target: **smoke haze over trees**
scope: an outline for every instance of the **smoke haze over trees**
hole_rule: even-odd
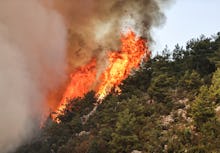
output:
[[[65,53],[66,47],[66,32],[64,23],[62,17],[55,12],[47,9],[40,4],[38,0],[22,0],[18,1],[10,0],[4,0],[0,2],[0,70],[1,68],[0,77],[0,123],[0,152],[4,153],[12,150],[30,137],[33,133],[34,129],[38,128],[40,120],[44,111],[46,103],[45,102],[47,93],[51,90],[58,87],[65,79],[66,57]]]
[[[153,26],[157,26],[165,20],[160,5],[167,3],[169,1],[143,0],[139,1],[131,0],[113,1],[97,0],[84,0],[80,1],[76,0],[69,0],[65,1],[55,0],[48,0],[44,1],[38,0],[22,0],[18,1],[8,0],[4,0],[0,2],[0,56],[1,66],[0,85],[0,99],[1,97],[0,119],[1,123],[0,128],[0,152],[7,152],[12,150],[18,146],[32,135],[33,131],[37,128],[42,117],[49,109],[46,102],[48,94],[55,89],[59,90],[66,81],[68,72],[85,63],[94,57],[99,58],[100,70],[105,66],[106,51],[118,47],[120,31],[126,27],[123,26],[129,26],[141,35],[150,39],[150,30]]]
[[[220,33],[211,38],[203,36],[197,39],[193,39],[188,42],[185,50],[178,44],[172,52],[166,48],[162,54],[151,58],[149,62],[144,62],[141,69],[125,80],[121,86],[122,92],[119,96],[113,92],[107,97],[90,118],[87,123],[83,123],[83,115],[89,114],[93,108],[96,101],[94,91],[87,93],[84,98],[70,99],[68,106],[63,115],[58,116],[60,124],[53,122],[49,116],[43,128],[39,130],[39,125],[45,112],[48,112],[48,94],[55,90],[59,90],[67,81],[68,74],[94,57],[98,59],[98,70],[103,70],[106,65],[106,52],[110,50],[118,50],[120,33],[130,28],[138,34],[152,42],[151,28],[164,23],[166,18],[163,13],[163,7],[170,4],[171,0],[115,0],[111,1],[101,0],[45,0],[22,0],[18,1],[4,0],[0,2],[0,66],[1,70],[0,79],[0,123],[0,153],[7,153],[101,153],[105,152],[114,153],[131,153],[134,149],[144,152],[220,152],[219,144],[220,138],[220,93],[219,89],[220,85]]]
[[[69,105],[69,109],[65,111],[65,115],[59,116],[62,124],[52,123],[49,118],[47,123],[42,130],[42,135],[38,136],[30,143],[19,148],[15,153],[44,153],[48,152],[65,153],[69,152],[78,153],[101,153],[105,152],[110,153],[117,153],[121,152],[130,153],[136,149],[144,153],[153,152],[219,152],[220,128],[220,104],[219,97],[220,73],[219,66],[220,56],[216,56],[220,51],[220,36],[218,33],[214,38],[204,37],[190,40],[187,45],[186,50],[178,45],[172,52],[167,49],[164,50],[162,55],[158,55],[154,57],[148,62],[144,63],[143,67],[128,79],[126,79],[121,87],[122,91],[121,95],[110,94],[98,108],[95,114],[90,118],[86,124],[82,124],[81,117],[91,111],[96,100],[93,92],[86,94],[84,98],[73,99]]]

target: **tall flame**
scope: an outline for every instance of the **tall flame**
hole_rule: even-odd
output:
[[[133,69],[138,69],[144,56],[149,55],[150,53],[146,45],[146,44],[145,40],[140,37],[137,37],[134,32],[130,31],[129,32],[121,37],[122,46],[120,51],[109,52],[108,57],[109,61],[109,65],[105,71],[103,73],[100,78],[100,83],[97,89],[96,93],[96,97],[97,97],[99,102],[100,102],[110,93],[113,88],[119,90],[118,86],[120,85],[122,81],[128,77]]]
[[[56,110],[55,110],[57,114],[51,117],[57,121],[56,118],[59,115],[66,109],[66,104],[68,103],[68,99],[74,99],[72,98],[82,97],[96,84],[94,88],[96,93],[97,102],[101,103],[108,94],[114,89],[120,91],[119,86],[123,80],[127,78],[131,73],[133,69],[138,69],[144,57],[145,58],[150,58],[150,52],[146,44],[146,40],[142,38],[137,36],[133,31],[129,31],[129,32],[121,36],[121,49],[118,51],[112,51],[108,52],[108,58],[109,64],[107,67],[97,80],[97,63],[96,59],[92,59],[88,64],[79,68],[70,75],[70,82],[67,87],[65,93],[64,91],[63,97],[58,106]],[[95,82],[98,81],[98,84]]]
[[[66,88],[66,89],[59,104],[59,105],[55,111],[56,111],[56,114],[53,114],[51,118],[56,119],[57,116],[63,113],[63,112],[66,108],[66,106],[68,103],[70,99],[78,98],[79,97],[83,97],[86,93],[90,91],[96,79],[96,59],[92,59],[89,63],[84,66],[80,67],[73,72],[70,76],[70,82]]]

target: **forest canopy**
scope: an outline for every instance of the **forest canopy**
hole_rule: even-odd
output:
[[[142,68],[137,71],[121,84],[122,93],[119,95],[113,93],[108,96],[89,119],[86,123],[82,123],[82,117],[90,112],[93,108],[96,100],[93,91],[86,94],[84,98],[71,99],[68,108],[63,115],[57,116],[61,120],[60,124],[55,123],[49,117],[44,127],[41,129],[41,133],[28,143],[17,149],[16,153],[114,153],[130,153],[135,150],[145,153],[152,152],[186,152],[193,153],[220,152],[220,48],[220,32],[211,37],[202,36],[196,39],[192,39],[183,47],[177,44],[171,52],[167,47],[159,54],[153,57],[147,62],[143,63]]]

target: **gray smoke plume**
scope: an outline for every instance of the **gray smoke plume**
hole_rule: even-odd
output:
[[[17,1],[13,0],[1,0],[0,3],[0,106],[0,152],[5,153],[10,152],[26,140],[33,134],[33,130],[38,126],[42,114],[46,108],[45,103],[47,92],[58,87],[61,82],[65,79],[66,59],[66,28],[62,19],[56,12],[43,6],[38,0],[21,0]]]
[[[104,65],[105,61],[105,51],[114,50],[119,48],[119,41],[121,32],[130,28],[141,36],[152,40],[150,33],[152,27],[161,25],[166,20],[161,8],[171,0],[21,0],[17,1],[13,0],[0,0],[0,97],[0,153],[6,153],[12,150],[21,144],[31,136],[42,115],[47,107],[45,102],[48,92],[59,87],[65,80],[65,69],[68,67],[70,71],[77,67],[86,63],[95,57]]]
[[[58,0],[54,0],[52,5],[58,10],[65,16],[66,22],[69,28],[69,38],[71,42],[69,51],[69,55],[72,57],[70,62],[73,67],[78,66],[87,62],[94,56],[97,57],[97,56],[102,57],[104,51],[114,50],[119,48],[119,41],[121,32],[126,31],[129,27],[141,36],[146,37],[151,43],[152,39],[150,33],[152,27],[158,26],[164,23],[165,19],[162,8],[171,2],[173,0],[68,0],[62,1]]]

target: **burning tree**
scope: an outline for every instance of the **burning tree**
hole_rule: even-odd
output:
[[[151,53],[148,48],[146,40],[138,36],[132,31],[128,31],[126,34],[122,34],[121,39],[121,47],[119,51],[109,51],[107,55],[108,63],[107,67],[106,67],[99,77],[97,74],[97,59],[93,58],[89,63],[76,69],[76,70],[71,73],[70,77],[70,81],[66,88],[66,89],[58,106],[53,110],[57,113],[51,117],[56,120],[57,116],[62,114],[66,107],[69,101],[68,99],[74,99],[72,98],[82,97],[92,89],[96,92],[95,96],[98,103],[102,103],[105,97],[113,90],[117,93],[121,92],[119,86],[123,80],[127,78],[132,72],[132,70],[139,68],[143,60],[148,60]]]

